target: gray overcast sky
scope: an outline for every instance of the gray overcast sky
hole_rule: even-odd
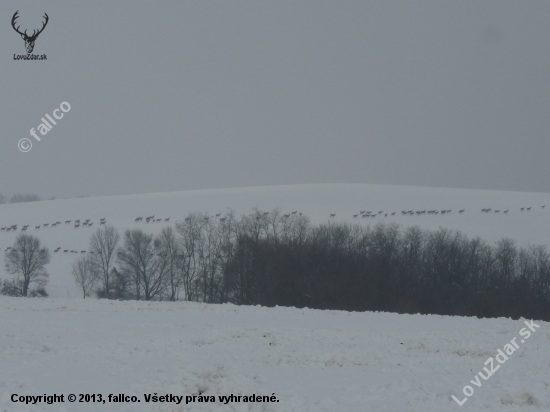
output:
[[[106,195],[256,185],[337,182],[377,183],[550,192],[550,1],[461,0],[443,1],[347,1],[343,0],[209,1],[4,1],[0,3],[1,132],[0,193],[30,192],[45,196]],[[47,61],[14,61],[13,54],[25,54],[24,42],[9,24],[17,9],[21,28],[39,28],[44,11],[51,19],[37,40],[33,54],[47,54]],[[72,108],[39,143],[28,132],[37,128],[46,113],[51,114],[65,100]],[[19,151],[16,143],[25,136],[33,140],[33,149],[26,154]]]

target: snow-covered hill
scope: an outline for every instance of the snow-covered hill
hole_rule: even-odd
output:
[[[126,411],[341,412],[374,411],[410,412],[471,411],[550,411],[550,324],[542,321],[527,340],[520,333],[525,320],[486,319],[377,313],[354,313],[287,308],[242,307],[181,302],[122,302],[80,298],[69,271],[75,254],[51,253],[49,299],[28,299],[0,296],[0,411]],[[255,206],[266,211],[278,207],[284,212],[298,211],[312,218],[312,222],[347,221],[365,225],[383,221],[432,229],[447,227],[492,241],[511,236],[521,244],[550,244],[550,195],[546,194],[367,185],[330,184],[210,190],[109,197],[60,200],[0,206],[0,227],[29,225],[28,233],[37,234],[48,248],[87,250],[90,235],[103,217],[118,229],[141,228],[152,233],[185,217],[190,212],[223,213],[232,208],[238,215],[249,213]],[[65,403],[28,405],[12,402],[25,396],[63,394]],[[219,396],[274,396],[278,402],[219,402]],[[182,403],[147,403],[145,395],[183,395]],[[494,359],[513,339],[518,348],[502,366]],[[402,210],[434,210],[453,210],[445,214],[401,215]],[[0,232],[0,246],[3,250],[12,243],[18,232]],[[136,396],[137,403],[109,403],[109,395]],[[80,394],[101,395],[105,403],[78,402]],[[164,220],[158,223],[135,222],[136,217],[153,215]],[[93,227],[73,228],[74,219],[94,221]],[[487,360],[492,357],[494,374],[485,381],[479,374],[486,376]],[[363,209],[378,213],[375,218],[352,217]],[[461,407],[452,397],[464,401],[463,388],[470,396]],[[68,403],[68,394],[77,394],[77,403]],[[186,396],[202,395],[186,405]],[[485,208],[493,208],[491,213],[480,212]],[[52,222],[63,222],[52,229]]]
[[[433,229],[444,227],[460,230],[471,236],[479,236],[491,242],[506,236],[515,239],[520,244],[550,244],[550,194],[395,186],[352,184],[317,184],[306,185],[258,187],[191,191],[120,196],[71,199],[0,205],[0,227],[18,225],[18,232],[0,232],[0,247],[2,251],[11,245],[23,225],[29,225],[28,233],[36,234],[51,251],[60,246],[62,250],[52,255],[52,261],[48,267],[51,278],[47,289],[51,297],[80,297],[70,274],[70,267],[76,254],[63,254],[63,249],[87,250],[90,236],[102,217],[122,231],[129,228],[140,228],[155,234],[166,225],[182,219],[190,212],[202,212],[214,215],[232,209],[239,215],[251,212],[254,206],[266,211],[279,207],[284,213],[298,211],[310,217],[313,223],[333,221],[348,221],[367,225],[382,221]],[[402,210],[453,210],[445,214],[401,215]],[[163,220],[158,223],[135,222],[135,217],[152,215]],[[91,219],[93,226],[75,229],[72,223],[77,219]],[[352,216],[363,210],[373,211],[377,217],[361,218]],[[0,279],[9,277],[0,264]],[[486,208],[492,208],[489,214],[480,211]],[[59,221],[60,225],[51,228],[51,224]],[[335,218],[328,217],[335,212]],[[65,224],[70,219],[72,224]]]

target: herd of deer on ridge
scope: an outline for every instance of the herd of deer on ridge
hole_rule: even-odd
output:
[[[404,210],[400,213],[405,216],[408,215],[422,215],[427,214],[436,215],[441,214],[443,215],[452,213],[452,209],[446,209],[442,210]],[[353,215],[353,218],[361,217],[364,218],[371,218],[383,215],[386,217],[389,215],[392,216],[396,215],[396,212],[392,212],[384,213],[384,211],[372,212],[374,211],[361,211]],[[500,209],[484,208],[480,211],[484,213],[489,213],[493,211],[495,213],[500,213],[501,211]],[[529,211],[533,208],[530,206],[528,207],[522,207],[519,209],[523,212],[524,211]],[[460,209],[457,213],[464,213],[466,209]],[[330,218],[336,217],[336,213],[331,213]],[[509,211],[509,209],[502,211],[506,215]],[[545,204],[540,207],[545,209]]]
[[[404,216],[411,215],[422,215],[426,214],[435,215],[441,214],[442,215],[450,214],[453,209],[445,209],[441,210],[402,210],[400,214]],[[353,218],[372,218],[383,215],[384,217],[396,215],[397,212],[392,212],[384,213],[384,211],[378,211],[376,212],[363,210],[353,215]],[[85,227],[92,227],[94,223],[89,219],[83,220],[79,219],[74,221],[74,228]],[[170,221],[170,217],[166,218],[156,218],[155,215],[145,217],[146,223],[153,223],[166,222]],[[35,226],[35,230],[39,230],[40,228],[55,227],[62,224],[61,220],[53,223],[45,223],[41,225]],[[64,249],[62,253],[69,253],[82,254],[87,253],[94,254],[93,250],[89,252],[85,250],[77,251],[79,250]],[[18,225],[15,224],[10,226],[1,227],[0,231],[10,232],[11,231],[17,231]],[[481,213],[501,213],[500,209],[485,208],[481,209]],[[288,218],[294,215],[303,215],[297,211],[290,212],[292,213],[283,214],[283,218]],[[214,215],[219,221],[224,222],[227,217],[221,217],[221,212]],[[519,211],[531,211],[532,207],[521,207]],[[139,216],[133,221],[140,222],[144,221],[144,216]],[[106,218],[100,218],[99,225],[106,225]],[[24,232],[28,229],[30,225],[23,225],[20,230]],[[269,211],[257,216],[257,219],[269,215]],[[329,218],[336,218],[336,213],[330,213]],[[57,247],[54,251],[55,254],[61,251],[61,247]],[[67,225],[71,224],[73,220],[67,220],[63,223]],[[207,222],[211,217],[206,215],[203,219]],[[461,214],[465,212],[465,209],[460,209],[457,213]],[[502,214],[507,214],[509,210],[502,210]],[[6,247],[5,252],[9,251],[13,247]],[[188,221],[192,218],[188,217],[183,220]],[[541,208],[544,209],[546,205],[542,205]]]

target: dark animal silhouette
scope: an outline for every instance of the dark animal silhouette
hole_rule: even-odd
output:
[[[33,29],[33,34],[29,36],[26,29],[25,32],[18,31],[20,26],[15,27],[16,21],[18,17],[18,10],[17,12],[13,15],[12,22],[12,26],[15,31],[20,34],[25,42],[25,46],[27,53],[32,53],[34,48],[35,42],[40,33],[44,30],[49,20],[48,14],[44,13],[45,23],[44,21],[41,29],[37,31]]]

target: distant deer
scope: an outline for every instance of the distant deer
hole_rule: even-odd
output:
[[[332,214],[330,214],[330,218],[332,218],[336,216],[336,214],[334,213]]]
[[[71,220],[67,220],[69,221],[65,221],[65,224],[70,224],[71,222]]]
[[[39,230],[41,226],[39,225],[37,226],[35,226],[35,230]]]
[[[462,213],[466,210],[464,209],[460,210],[459,209],[459,213]]]

